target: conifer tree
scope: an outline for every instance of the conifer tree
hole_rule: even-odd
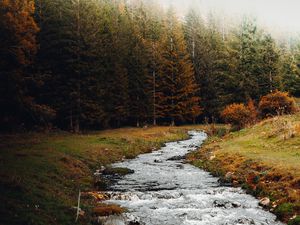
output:
[[[262,96],[279,87],[278,66],[279,55],[277,49],[276,49],[274,40],[268,35],[263,33],[263,31],[258,29],[254,21],[250,19],[245,19],[242,24],[241,29],[237,37],[238,44],[236,46],[236,52],[237,50],[236,58],[238,62],[236,69],[234,81],[236,85],[236,89],[240,94],[236,100],[242,102],[246,102],[250,98],[257,100]]]
[[[212,118],[218,117],[220,111],[224,105],[227,105],[231,97],[228,93],[227,89],[229,89],[229,84],[231,80],[230,73],[231,69],[229,63],[229,53],[227,45],[228,43],[223,40],[216,21],[213,14],[210,14],[208,23],[205,25],[201,17],[201,15],[193,10],[190,10],[186,18],[186,22],[184,27],[189,53],[192,59],[195,70],[197,83],[200,88],[198,94],[201,98],[201,105],[205,113],[205,117]]]
[[[159,71],[158,101],[160,114],[166,119],[170,121],[173,126],[177,120],[179,122],[185,121],[191,114],[193,119],[200,114],[199,99],[196,95],[198,88],[197,84],[195,82],[195,76],[192,63],[191,62],[187,50],[182,28],[178,22],[174,12],[170,8],[165,23],[165,33],[162,38],[162,52],[160,60],[161,60]]]
[[[280,61],[280,65],[279,67],[282,88],[284,91],[288,92],[292,95],[298,97],[300,96],[300,58],[299,47],[296,47],[294,51],[292,52],[285,49],[282,49],[280,58],[279,63]]]
[[[39,53],[38,62],[42,67],[42,73],[49,73],[51,78],[47,80],[45,87],[44,99],[57,110],[58,114],[57,121],[63,127],[78,132],[80,129],[80,123],[85,124],[85,127],[108,124],[103,102],[104,90],[105,86],[102,81],[106,78],[102,77],[105,72],[101,62],[103,51],[103,38],[101,34],[103,27],[101,7],[105,7],[107,5],[100,5],[97,0],[89,1],[65,1],[57,0],[49,1],[45,0],[43,3],[43,17],[47,18],[42,21],[42,30],[40,35],[41,45],[41,50]],[[54,87],[57,91],[51,91]]]
[[[279,88],[279,77],[278,79],[279,72],[278,67],[279,69],[279,53],[277,49],[276,50],[275,42],[269,33],[265,35],[263,35],[262,39],[260,42],[260,46],[259,54],[261,58],[261,60],[255,63],[259,64],[260,62],[261,64],[261,68],[260,73],[257,78],[258,80],[260,91],[259,95],[262,96],[267,94],[270,92],[274,91]]]

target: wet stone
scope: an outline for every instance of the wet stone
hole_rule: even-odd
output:
[[[157,159],[156,160],[155,158],[154,163],[162,163],[162,161]]]
[[[228,209],[231,208],[236,208],[241,206],[241,204],[236,202],[231,202],[224,200],[216,200],[213,202],[213,206],[216,207]]]
[[[176,156],[172,157],[166,160],[171,161],[176,161],[185,160],[186,158],[186,156]]]
[[[183,169],[185,167],[182,165],[177,165],[176,167],[180,169]]]
[[[263,198],[260,200],[259,205],[261,205],[263,207],[268,207],[269,206],[271,202],[269,198],[265,197],[266,198]]]
[[[242,219],[238,219],[237,221],[239,224],[248,225],[255,225],[255,223],[253,219],[245,218],[240,218]]]
[[[116,168],[107,168],[103,170],[102,174],[105,175],[112,175],[112,176],[116,175],[125,176],[125,175],[134,173],[134,170],[132,170],[128,168],[118,167],[114,167]]]

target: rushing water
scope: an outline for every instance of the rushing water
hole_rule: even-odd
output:
[[[250,225],[282,225],[282,223],[275,221],[276,217],[272,214],[262,209],[258,204],[258,200],[247,194],[239,188],[235,188],[220,186],[217,178],[213,177],[208,173],[193,166],[188,164],[184,164],[182,160],[168,160],[175,156],[183,156],[199,147],[206,138],[206,134],[202,132],[196,132],[192,131],[189,140],[168,143],[158,151],[148,154],[141,155],[135,159],[119,163],[112,165],[115,167],[126,167],[135,171],[133,174],[127,175],[115,183],[112,187],[112,199],[108,201],[126,207],[129,211],[127,216],[136,218],[147,225],[240,225],[245,224]]]

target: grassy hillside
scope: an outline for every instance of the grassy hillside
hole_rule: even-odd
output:
[[[230,133],[221,139],[213,137],[209,139],[202,149],[197,152],[190,155],[189,158],[195,165],[206,169],[222,177],[225,182],[232,182],[234,185],[243,187],[253,194],[261,198],[266,197],[270,198],[271,204],[268,206],[270,210],[275,212],[282,221],[290,221],[290,224],[299,224],[300,206],[300,114],[299,115],[277,117],[263,121],[253,127],[244,129],[238,132]]]
[[[197,128],[204,128],[200,126],[196,126],[188,127],[159,127],[142,129],[130,128],[104,131],[90,134],[78,135],[66,133],[44,134],[30,133],[32,134],[8,135],[4,135],[0,136],[1,149],[0,156],[0,170],[1,176],[0,180],[1,202],[6,204],[0,204],[0,224],[74,224],[75,216],[75,211],[70,209],[77,204],[76,203],[79,188],[83,191],[93,190],[93,173],[102,166],[126,158],[132,158],[141,153],[149,152],[159,147],[165,142],[187,138],[186,130]],[[85,204],[84,210],[88,211],[89,204]]]

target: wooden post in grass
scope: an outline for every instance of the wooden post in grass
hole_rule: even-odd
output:
[[[80,205],[81,191],[79,190],[78,198],[78,202],[77,209],[76,218],[75,222],[77,222],[79,216],[80,210]]]

